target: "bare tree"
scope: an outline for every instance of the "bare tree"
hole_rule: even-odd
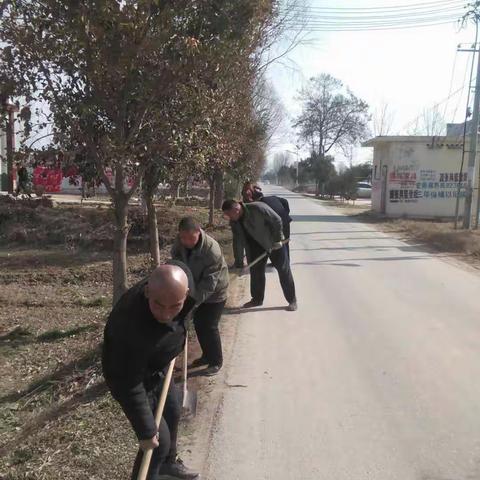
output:
[[[445,121],[443,115],[439,111],[437,107],[432,108],[425,108],[422,113],[421,122],[423,134],[429,136],[439,136],[443,134],[445,130]]]
[[[322,156],[326,155],[335,147],[345,150],[348,146],[355,144],[367,136],[369,130],[367,125],[370,120],[367,103],[355,96],[349,89],[344,87],[341,81],[327,74],[322,74],[311,79],[306,87],[300,91],[300,99],[303,104],[303,111],[294,124],[299,131],[299,137],[309,145],[312,151]]]
[[[372,122],[373,124],[373,132],[374,136],[385,136],[391,134],[394,120],[394,113],[391,109],[389,104],[385,101],[382,101],[380,105],[374,110]]]
[[[444,118],[438,109],[438,107],[430,107],[432,108],[425,107],[419,116],[417,116],[414,121],[410,123],[407,132],[408,135],[419,136],[439,136],[444,134],[446,123]]]
[[[264,127],[265,132],[263,141],[265,149],[272,138],[282,127],[285,117],[285,109],[272,84],[262,75],[258,77],[253,94],[253,109],[258,120]]]

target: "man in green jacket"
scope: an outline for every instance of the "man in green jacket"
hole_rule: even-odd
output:
[[[277,269],[282,289],[288,304],[287,311],[297,311],[297,305],[294,281],[290,266],[288,253],[284,242],[283,227],[281,218],[276,212],[263,202],[240,203],[234,200],[226,200],[222,206],[222,210],[232,223],[237,224],[237,228],[232,229],[233,234],[241,236],[240,242],[246,247],[247,258],[249,263],[267,251],[268,255],[251,268],[250,274],[251,278],[250,288],[251,292],[251,300],[245,304],[244,308],[259,306],[263,304],[265,289],[265,269],[268,256],[272,262],[273,266]]]
[[[181,261],[189,267],[193,277],[195,288],[193,296],[196,302],[196,308],[193,315],[194,325],[203,355],[192,363],[193,367],[207,365],[206,375],[215,375],[221,369],[223,362],[221,339],[219,331],[219,323],[226,301],[229,281],[228,268],[218,242],[204,232],[198,222],[193,217],[184,217],[179,224],[179,232],[172,248],[172,259]]]

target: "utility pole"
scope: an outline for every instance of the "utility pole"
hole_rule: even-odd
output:
[[[8,193],[13,194],[14,190],[13,185],[13,159],[15,147],[15,140],[14,113],[18,111],[18,107],[7,99],[3,106],[4,110],[7,114],[6,137],[7,159],[7,189]]]
[[[466,230],[478,224],[478,218],[472,218],[479,216],[474,207],[474,195],[476,200],[478,195],[477,148],[478,133],[480,113],[480,54],[477,59],[477,72],[475,90],[470,136],[469,148],[468,165],[467,171],[468,173],[466,191],[463,226]]]
[[[470,136],[467,175],[467,181],[463,224],[464,229],[478,228],[478,218],[480,202],[478,186],[479,185],[477,153],[477,147],[479,126],[480,108],[480,53],[478,50],[478,29],[480,21],[480,1],[477,0],[467,6],[472,9],[464,15],[463,20],[464,24],[469,19],[475,23],[477,30],[476,40],[473,46],[473,54],[478,53],[477,60],[477,71]]]
[[[296,145],[296,187],[300,186],[299,185],[299,147],[300,146]]]

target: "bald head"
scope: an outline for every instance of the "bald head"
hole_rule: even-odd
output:
[[[174,265],[161,265],[154,270],[149,277],[147,285],[145,289],[145,295],[148,300],[151,313],[158,322],[165,323],[171,322],[181,310],[188,294],[188,278],[184,271],[179,267]]]

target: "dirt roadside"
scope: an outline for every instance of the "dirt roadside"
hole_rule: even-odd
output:
[[[191,386],[198,391],[198,407],[197,415],[194,419],[183,422],[183,433],[180,443],[180,450],[187,464],[201,471],[207,465],[210,452],[211,441],[215,431],[216,419],[222,414],[223,398],[227,389],[232,387],[227,382],[229,366],[232,360],[233,348],[237,339],[238,324],[240,316],[235,313],[241,301],[245,297],[248,284],[247,277],[239,277],[235,272],[231,277],[231,281],[226,309],[221,324],[222,345],[224,352],[224,366],[218,375],[210,378],[197,376],[195,370],[189,374]]]
[[[106,317],[110,309],[111,287],[111,261],[109,243],[111,210],[102,206],[60,206],[53,208],[24,209],[10,206],[0,209],[0,304],[0,365],[0,479],[5,480],[99,480],[127,478],[136,452],[136,440],[123,414],[106,390],[101,375],[99,349]],[[150,269],[149,256],[146,250],[145,227],[134,209],[131,216],[132,229],[128,260],[128,272],[130,285],[144,277]],[[169,247],[180,216],[191,214],[206,224],[207,209],[201,206],[183,206],[159,205],[159,226],[163,260],[168,258]],[[231,236],[229,227],[219,217],[215,228],[208,230],[219,242],[231,263]],[[193,376],[192,386],[198,382],[200,389],[200,418],[211,403],[209,380]],[[190,336],[190,357],[194,360],[199,354],[198,343],[193,332]],[[230,316],[226,315],[223,322],[228,363]],[[190,442],[190,425],[186,423],[182,433],[182,445]]]

